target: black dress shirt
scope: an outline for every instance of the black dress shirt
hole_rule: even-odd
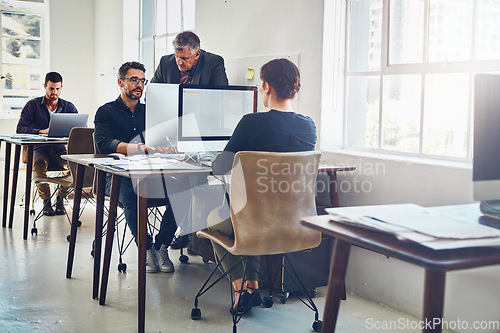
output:
[[[96,143],[99,153],[107,154],[116,152],[117,147],[120,142],[131,143],[144,143],[145,117],[145,104],[139,103],[136,105],[134,114],[124,103],[119,96],[115,101],[107,103],[102,106],[97,110],[94,121],[95,128],[94,133]]]

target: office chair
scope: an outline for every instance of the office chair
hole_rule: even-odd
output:
[[[207,238],[223,247],[228,252],[234,255],[243,256],[240,260],[252,260],[248,256],[283,255],[286,261],[286,253],[305,250],[317,247],[321,241],[321,233],[300,225],[301,217],[316,215],[315,196],[315,183],[320,157],[320,152],[275,153],[271,152],[241,151],[235,155],[230,181],[229,208],[235,239],[230,238],[218,231],[209,229],[196,232],[198,237]],[[198,307],[198,298],[232,271],[223,271],[220,260],[224,258],[218,258],[216,266],[196,296],[191,314],[193,320],[201,319],[201,311]],[[308,294],[292,266],[289,271],[286,266],[280,268],[293,279],[300,288],[305,301],[299,297],[301,301],[315,313],[313,328],[318,333],[321,329],[321,323],[316,305]],[[263,301],[264,307],[271,307],[273,303],[272,294],[274,283],[271,274],[268,274],[270,290],[269,297],[265,297]],[[233,311],[233,332],[236,332],[236,325],[241,318],[241,313]],[[208,286],[218,268],[224,273]]]
[[[67,175],[68,169],[64,167],[61,167],[58,165],[49,164],[47,167],[47,171],[51,177],[62,176]],[[31,216],[36,214],[35,207],[34,209],[36,203],[39,198],[38,193],[36,186],[33,186],[31,196],[31,208],[29,212]],[[25,164],[27,163],[27,155],[28,151],[27,146],[22,146],[22,163]],[[20,205],[20,207],[24,207],[25,201],[25,195],[23,194]]]
[[[68,140],[67,149],[67,154],[93,154],[93,128],[76,127],[71,130]],[[34,184],[47,183],[56,185],[56,189],[51,193],[51,201],[60,186],[65,186],[73,190],[76,173],[76,166],[73,162],[68,162],[70,173],[69,175],[58,176],[54,177],[42,177],[34,179]],[[80,217],[87,203],[92,201],[92,191],[94,175],[94,169],[90,167],[87,167],[85,174],[83,185],[83,195],[85,200],[80,211]],[[42,211],[34,218],[31,234],[37,234],[36,222],[42,215]],[[66,216],[71,224],[71,219],[68,213],[66,211]],[[82,224],[78,219],[78,227]],[[68,193],[65,199],[68,202],[67,198],[70,193]],[[69,242],[69,234],[67,238]]]

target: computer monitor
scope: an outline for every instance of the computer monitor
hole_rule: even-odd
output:
[[[475,200],[500,200],[500,155],[497,150],[500,145],[500,74],[476,74],[474,85],[474,135],[473,158],[473,194]]]
[[[246,114],[256,112],[257,108],[257,86],[220,86],[198,85],[186,85],[180,84],[179,89],[178,130],[178,151],[183,152],[222,151],[230,138],[234,129],[242,117]]]
[[[146,97],[146,127],[144,138],[146,146],[151,147],[168,147],[172,145],[176,145],[177,135],[178,98],[179,94],[179,84],[151,83],[146,86],[145,98]]]

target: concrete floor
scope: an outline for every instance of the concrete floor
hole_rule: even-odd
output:
[[[29,236],[25,242],[22,238],[22,225],[23,211],[17,204],[13,229],[2,228],[0,239],[0,332],[135,332],[137,328],[137,255],[133,244],[125,254],[124,260],[128,266],[126,274],[117,271],[118,257],[115,246],[112,260],[106,306],[99,306],[98,301],[92,299],[92,271],[93,259],[90,254],[94,231],[93,224],[95,211],[92,206],[85,208],[82,218],[83,225],[79,228],[72,279],[65,279],[69,226],[65,216],[44,217],[37,222],[38,236]],[[225,280],[199,300],[203,320],[193,322],[190,318],[194,295],[214,264],[204,264],[199,257],[191,256],[188,264],[179,264],[177,251],[170,251],[176,270],[173,274],[158,273],[147,275],[146,332],[232,332],[231,316],[228,311],[230,306],[229,283]],[[291,298],[285,305],[276,301],[272,308],[254,308],[238,323],[238,333],[288,332],[312,332],[313,313],[296,299]],[[342,303],[337,332],[388,332],[388,329],[370,329],[369,324],[377,320],[379,325],[416,319],[348,293],[348,299]],[[326,287],[321,287],[315,300],[322,316]],[[419,332],[418,329],[399,329],[392,332]]]

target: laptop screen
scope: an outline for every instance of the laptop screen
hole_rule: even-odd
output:
[[[48,136],[51,137],[68,137],[70,132],[73,127],[86,127],[88,119],[88,114],[69,113],[52,113],[49,125]]]

